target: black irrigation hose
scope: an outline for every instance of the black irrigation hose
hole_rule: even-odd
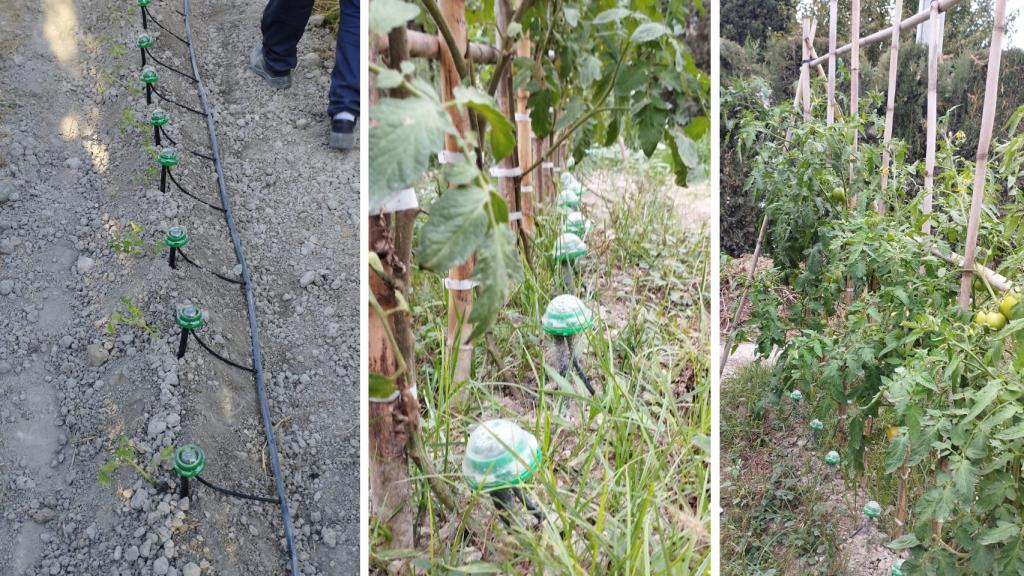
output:
[[[214,357],[224,363],[235,368],[252,373],[256,372],[253,368],[237,363],[223,356],[215,351],[199,338],[195,332],[191,332],[191,337],[203,348]]]
[[[272,498],[246,494],[229,489],[217,486],[206,480],[199,475],[194,478],[202,484],[216,491],[226,495],[244,499],[276,504],[280,502],[280,498]]]
[[[183,146],[179,146],[176,140],[167,133],[163,126],[156,127],[162,136],[166,138],[171,144],[173,146],[183,149],[193,155],[210,161],[215,160],[212,156],[199,152]]]
[[[186,78],[193,82],[196,82],[196,79],[191,75],[165,63],[160,60],[153,55],[151,51],[148,48],[144,50],[147,56],[154,62],[162,67],[178,74],[181,76]]]
[[[180,192],[209,207],[222,212],[227,210],[223,207],[208,203],[190,192],[180,185],[173,175],[172,171],[168,170],[167,174],[171,181],[177,188]]]
[[[155,85],[150,85],[152,92],[160,99],[185,110],[201,116],[205,116],[204,112],[188,106],[163,95],[156,89]]]
[[[155,24],[160,28],[181,42],[187,45],[189,44],[189,41],[183,38],[172,31],[163,25],[153,17],[152,13],[145,7],[143,7],[143,11],[148,18]],[[180,14],[184,17],[187,19],[187,17],[185,14]]]
[[[226,222],[232,241],[237,259],[241,267],[242,285],[246,301],[251,340],[255,382],[265,434],[267,438],[269,455],[281,512],[284,533],[288,549],[292,576],[300,576],[297,551],[286,493],[266,389],[261,343],[259,337],[255,298],[250,275],[232,211],[220,158],[216,131],[205,87],[202,81],[193,45],[190,21],[190,0],[182,0],[185,32],[193,76],[198,80],[195,84],[205,113],[220,196]]]
[[[242,286],[242,281],[222,275],[209,269],[205,268],[192,260],[178,247],[177,253],[184,261],[201,270],[215,276],[224,281]]]

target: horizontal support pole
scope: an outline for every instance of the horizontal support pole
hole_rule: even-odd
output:
[[[892,25],[887,27],[860,39],[859,46],[862,47],[882,41],[890,39],[892,34]],[[926,9],[911,16],[901,22],[900,27],[901,31],[909,29],[929,19],[930,11]],[[961,0],[940,0],[938,7],[940,13],[945,12],[961,2]],[[838,57],[850,52],[853,44],[850,43],[836,49],[836,56]],[[809,62],[812,67],[828,61],[828,53]]]
[[[413,30],[407,30],[407,41],[409,49],[409,55],[414,58],[439,59],[441,47],[443,40],[438,36]],[[479,64],[494,64],[498,61],[500,53],[496,47],[477,43],[469,43],[465,57],[469,61]],[[387,53],[389,45],[389,40],[387,36],[377,36],[375,47],[378,53]]]
[[[986,267],[976,263],[975,266],[975,273],[982,276],[992,287],[1002,292],[1010,291],[1013,287],[1012,283],[1005,277]],[[946,254],[942,252],[935,246],[929,246],[930,253],[948,263],[958,267],[963,267],[963,257],[953,252]],[[916,241],[921,244],[925,244],[925,240],[917,238]]]

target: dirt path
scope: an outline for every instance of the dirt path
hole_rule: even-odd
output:
[[[190,502],[154,488],[127,467],[115,474],[112,488],[100,487],[96,474],[123,435],[159,480],[174,480],[168,464],[158,465],[160,448],[194,442],[205,448],[208,462],[204,476],[219,484],[264,496],[274,493],[252,379],[192,347],[182,362],[174,359],[178,330],[172,318],[175,305],[193,301],[210,313],[203,340],[242,364],[250,361],[244,301],[236,287],[192,268],[170,271],[160,244],[163,230],[176,223],[189,227],[189,256],[210,268],[233,275],[234,259],[221,214],[184,196],[156,191],[145,100],[137,91],[139,12],[121,1],[0,0],[0,330],[0,390],[7,401],[0,409],[0,554],[12,560],[2,572],[11,575],[88,573],[268,575],[287,571],[278,507],[228,499],[202,488]],[[332,41],[326,28],[311,30],[300,46],[301,64],[290,92],[272,94],[244,70],[244,53],[258,38],[259,5],[235,1],[193,1],[193,28],[200,65],[215,109],[228,187],[254,280],[271,404],[304,575],[353,573],[358,565],[358,331],[349,328],[358,323],[358,155],[330,152],[324,113],[329,69],[315,49],[329,55]],[[207,161],[183,153],[175,175],[192,193],[216,204],[216,190]],[[167,131],[182,144],[200,150],[208,147],[203,119],[165,104],[173,119]],[[154,333],[121,324],[111,335],[105,328],[114,311],[128,315],[122,296],[138,306]],[[166,33],[157,39],[154,55],[175,67],[189,69],[185,49]],[[199,104],[188,82],[161,69],[160,92],[194,106]],[[141,225],[139,255],[112,250],[112,238],[130,238],[130,223]],[[181,35],[175,1],[152,6],[159,21]]]

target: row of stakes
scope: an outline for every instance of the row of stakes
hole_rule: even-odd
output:
[[[515,511],[522,504],[540,525],[545,515],[522,487],[539,469],[543,454],[535,436],[510,420],[493,419],[478,424],[469,434],[462,469],[464,480],[475,490],[487,491],[503,521],[508,525]],[[548,305],[541,319],[543,330],[553,337],[560,360],[557,368],[560,376],[565,377],[571,368],[578,375],[590,394],[594,395],[596,391],[580,365],[573,338],[590,329],[594,323],[594,314],[575,294],[578,282],[585,289],[585,285],[579,277],[578,260],[587,254],[588,248],[584,239],[592,227],[591,222],[578,210],[582,202],[583,186],[571,173],[565,172],[561,178],[562,191],[556,204],[564,217],[563,230],[555,243],[551,256],[559,265],[562,282],[566,292],[554,298]]]
[[[267,498],[247,495],[218,487],[200,477],[206,465],[206,457],[200,446],[189,444],[176,448],[173,454],[173,464],[175,472],[179,479],[178,492],[180,497],[189,497],[193,490],[192,481],[196,480],[224,494],[245,499],[277,503],[277,498]],[[170,122],[170,115],[159,107],[150,112],[149,123],[153,129],[154,144],[159,148],[157,161],[161,169],[160,192],[167,193],[168,177],[173,178],[170,170],[179,164],[179,157],[176,148],[169,146],[163,147],[163,136],[170,140],[163,128]],[[206,312],[193,304],[187,304],[176,307],[175,320],[181,331],[176,357],[183,358],[187,350],[189,339],[199,330],[205,326],[208,316]],[[142,65],[141,81],[144,85],[147,105],[153,104],[154,87],[160,79],[156,68],[147,62],[148,51],[154,44],[154,40],[146,31],[138,36],[137,45],[140,50]],[[204,269],[189,259],[182,250],[190,242],[187,229],[180,225],[173,225],[166,231],[163,242],[168,249],[168,266],[176,270],[179,257],[199,268]],[[147,9],[151,0],[136,0],[141,11],[143,28],[148,29]],[[216,357],[243,370],[252,370],[233,363],[211,351],[196,337],[200,344]],[[235,280],[213,273],[228,282],[240,283]],[[210,158],[197,152],[197,156]]]
[[[881,506],[877,501],[871,500],[865,504],[863,509],[864,519],[855,531],[844,539],[844,543],[852,539],[873,522],[880,519],[882,512]],[[824,455],[824,463],[831,468],[837,469],[841,461],[840,455],[836,450],[831,450]],[[817,445],[817,438],[824,429],[824,424],[819,418],[815,418],[808,423],[816,447]],[[801,390],[795,389],[789,393],[789,398],[793,404],[793,413],[797,412],[795,407],[804,399]],[[898,560],[891,568],[891,576],[903,576],[903,560]]]

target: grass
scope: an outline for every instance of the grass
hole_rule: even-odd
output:
[[[723,574],[728,575],[837,574],[845,572],[845,563],[838,553],[841,529],[836,515],[827,504],[831,496],[823,483],[813,478],[808,466],[797,459],[783,446],[788,427],[796,426],[805,429],[802,416],[792,417],[783,410],[776,410],[763,392],[769,385],[771,370],[757,362],[740,368],[734,377],[721,385],[721,406],[729,408],[721,411],[721,433],[722,467],[721,498],[723,510],[721,548]]]
[[[475,343],[473,378],[460,384],[452,380],[453,359],[446,355],[447,297],[436,274],[416,273],[411,298],[417,328],[418,385],[423,409],[423,439],[441,477],[464,497],[467,507],[458,513],[487,519],[490,530],[506,530],[488,512],[493,506],[485,495],[471,493],[461,478],[462,451],[470,429],[482,419],[511,418],[538,437],[545,458],[527,490],[548,516],[539,528],[515,525],[507,529],[516,544],[514,557],[497,560],[486,540],[458,538],[459,517],[441,508],[422,478],[415,478],[419,549],[400,554],[421,571],[440,574],[459,573],[471,567],[477,573],[614,574],[708,574],[710,476],[708,471],[710,422],[708,365],[708,240],[705,232],[685,232],[664,189],[669,180],[648,175],[645,186],[611,206],[608,217],[615,234],[599,228],[587,239],[592,247],[581,272],[590,293],[580,296],[601,317],[581,343],[581,361],[598,391],[592,399],[575,380],[562,379],[543,362],[551,343],[539,325],[546,304],[561,291],[557,266],[547,258],[560,224],[554,210],[547,210],[538,222],[533,270],[514,292],[488,339]],[[387,544],[381,532],[374,532],[374,551]]]

